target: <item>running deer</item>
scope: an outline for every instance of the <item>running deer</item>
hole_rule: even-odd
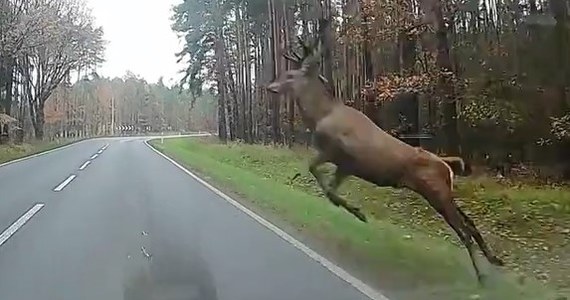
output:
[[[282,55],[298,68],[284,72],[266,87],[268,91],[279,94],[289,93],[294,97],[305,124],[313,133],[313,145],[319,153],[310,161],[309,170],[331,203],[338,207],[342,207],[365,223],[366,218],[359,208],[353,206],[337,194],[338,187],[348,176],[355,176],[381,187],[407,188],[423,196],[456,233],[468,252],[479,282],[482,283],[483,277],[475,258],[473,238],[489,262],[500,267],[504,263],[491,252],[472,220],[455,204],[452,191],[454,174],[450,165],[458,164],[457,157],[449,159],[440,157],[419,147],[412,147],[387,133],[377,126],[363,113],[348,106],[328,92],[325,82],[320,78],[319,69],[322,48],[322,44],[318,38],[315,45],[309,46],[300,40],[304,50],[304,55]],[[334,175],[326,183],[318,167],[328,162],[337,166]],[[321,19],[321,32],[326,21]],[[464,162],[460,159],[459,165],[464,166]]]

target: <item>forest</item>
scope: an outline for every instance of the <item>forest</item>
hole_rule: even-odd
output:
[[[97,69],[103,61],[106,43],[103,28],[96,26],[92,15],[84,2],[71,0],[1,0],[0,5],[0,143],[49,140],[57,138],[71,138],[170,131],[183,132],[190,129],[203,130],[215,123],[214,114],[210,110],[212,98],[207,91],[198,102],[188,90],[181,89],[179,85],[166,86],[161,78],[157,83],[149,83],[139,76],[128,71],[122,78],[107,78],[98,76]]]
[[[172,9],[171,28],[184,43],[174,55],[183,68],[181,81],[170,85],[163,78],[153,83],[130,71],[120,78],[110,78],[98,73],[105,56],[106,35],[82,0],[0,0],[0,164],[32,152],[9,153],[14,145],[60,145],[85,138],[207,131],[218,137],[207,139],[175,139],[154,144],[158,150],[194,168],[268,212],[279,216],[301,232],[321,240],[328,251],[370,264],[373,282],[393,284],[400,293],[409,292],[409,283],[423,283],[416,295],[425,296],[431,290],[433,299],[465,299],[473,290],[471,273],[461,266],[466,253],[460,252],[443,221],[417,195],[392,189],[380,189],[361,181],[351,179],[341,191],[372,217],[371,225],[362,225],[328,204],[307,170],[311,132],[306,129],[293,96],[268,93],[266,86],[293,65],[282,55],[291,50],[300,53],[298,38],[308,41],[318,36],[318,20],[324,18],[333,22],[322,35],[324,49],[319,70],[334,97],[365,114],[382,129],[398,137],[422,136],[408,140],[441,156],[459,156],[483,176],[456,179],[457,203],[471,216],[489,243],[507,263],[506,269],[518,277],[505,279],[488,299],[525,299],[517,292],[530,276],[541,284],[525,287],[538,292],[538,285],[554,286],[557,291],[568,291],[570,279],[570,191],[567,185],[570,175],[570,0],[385,0],[246,0],[180,0]],[[297,172],[302,175],[296,181],[290,180]],[[513,298],[503,297],[503,287]]]
[[[522,173],[533,172],[548,178],[570,177],[570,114],[570,41],[569,5],[567,0],[490,1],[459,0],[331,1],[283,0],[253,1],[185,1],[174,8],[174,29],[185,41],[185,46],[177,56],[188,66],[182,86],[199,94],[205,82],[211,83],[217,96],[217,117],[220,140],[291,145],[296,142],[306,142],[307,137],[292,99],[273,101],[277,96],[267,93],[264,87],[291,65],[282,56],[287,50],[297,48],[297,36],[306,39],[315,36],[317,18],[330,17],[334,22],[326,34],[321,70],[339,99],[363,112],[384,130],[396,130],[403,120],[397,114],[404,114],[404,124],[415,124],[411,133],[431,135],[425,147],[444,155],[459,155],[470,161],[513,165],[524,162],[526,167],[517,169]]]
[[[358,180],[351,181],[341,192],[379,222],[366,237],[366,230],[340,221],[327,212],[308,212],[313,203],[289,200],[295,191],[299,198],[323,197],[307,169],[308,153],[299,149],[299,144],[309,146],[311,133],[305,128],[294,98],[267,92],[267,85],[294,66],[283,55],[292,51],[302,53],[298,41],[322,38],[323,48],[320,73],[326,80],[334,97],[367,115],[376,125],[402,139],[406,136],[423,136],[428,138],[412,142],[442,156],[459,156],[469,163],[475,176],[459,181],[455,193],[461,206],[473,217],[491,243],[508,261],[508,269],[524,277],[528,275],[566,290],[568,286],[568,215],[569,208],[567,182],[570,177],[570,3],[566,0],[448,0],[346,0],[342,1],[282,0],[200,0],[184,2],[174,7],[173,28],[185,42],[177,56],[187,67],[181,86],[198,95],[205,84],[211,86],[217,101],[217,131],[221,145],[214,142],[191,143],[171,142],[164,150],[233,190],[237,190],[271,213],[275,212],[316,239],[332,239],[325,249],[339,249],[341,261],[346,253],[372,264],[373,281],[386,283],[392,275],[384,274],[389,270],[408,272],[420,282],[437,282],[429,288],[437,298],[467,299],[466,295],[452,297],[453,291],[461,289],[460,268],[449,267],[436,275],[428,262],[449,257],[450,253],[427,254],[423,262],[419,252],[401,259],[402,252],[421,249],[413,234],[400,233],[415,245],[396,252],[393,247],[401,244],[398,236],[382,240],[391,226],[423,236],[426,231],[435,248],[450,237],[437,215],[427,207],[425,201],[412,193],[377,188]],[[318,23],[321,18],[333,21],[324,33],[318,34]],[[491,294],[488,299],[511,299],[505,294]],[[304,174],[297,182],[290,181],[296,171]],[[321,213],[330,217],[329,221],[320,220]],[[547,298],[525,294],[531,299]],[[248,185],[267,192],[251,190]]]

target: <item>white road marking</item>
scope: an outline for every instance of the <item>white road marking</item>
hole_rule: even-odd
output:
[[[101,139],[103,138],[95,138],[91,139],[87,139],[81,140],[56,148],[42,152],[24,157],[0,164],[0,168],[5,166],[23,161],[41,156],[58,151],[71,147],[78,144],[93,140]]]
[[[172,159],[157,150],[150,145],[146,140],[145,144],[156,153],[164,158],[180,169],[185,173],[209,189],[223,199],[256,221],[299,250],[320,264],[338,277],[351,285],[357,290],[369,298],[375,300],[390,300],[385,296],[360,280],[353,276],[343,269],[314,251],[304,244],[282,230],[276,226],[250,210],[218,189],[208,183]]]
[[[9,227],[3,232],[0,235],[0,246],[1,246],[14,234],[40,210],[46,205],[42,203],[37,203],[39,204],[36,204],[17,220]]]
[[[92,161],[87,161],[78,169],[81,170],[85,170],[85,169],[91,162]]]
[[[103,148],[100,149],[103,150],[103,151],[107,149],[109,146],[109,144],[105,144],[103,147]]]
[[[95,154],[89,159],[93,160],[97,158],[99,154]]]
[[[57,186],[54,190],[55,192],[59,192],[61,191],[78,176],[74,175],[70,175],[67,179]]]
[[[102,149],[101,149],[96,153],[98,154],[102,154],[104,150]]]

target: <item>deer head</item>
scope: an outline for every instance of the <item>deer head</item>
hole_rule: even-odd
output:
[[[320,50],[314,50],[303,43],[304,54],[302,57],[293,52],[292,56],[284,53],[283,57],[292,62],[296,68],[282,73],[278,77],[277,79],[270,83],[267,87],[268,91],[275,93],[284,93],[291,92],[296,94],[302,91],[309,83],[319,79],[319,66]]]
[[[291,92],[294,94],[299,95],[307,87],[315,82],[320,80],[322,83],[327,84],[327,80],[319,74],[319,67],[322,51],[322,33],[325,27],[329,23],[325,20],[321,20],[320,23],[319,36],[312,45],[305,43],[301,38],[297,37],[299,43],[304,51],[302,57],[293,51],[289,54],[283,54],[284,58],[293,63],[294,69],[282,73],[272,82],[267,86],[267,90],[274,93],[284,93]]]

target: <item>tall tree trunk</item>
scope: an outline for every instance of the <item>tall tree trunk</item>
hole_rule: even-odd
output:
[[[244,57],[245,75],[244,73],[245,86],[246,116],[245,124],[246,130],[246,143],[253,143],[253,109],[252,96],[251,59],[251,47],[249,31],[248,32],[249,23],[246,19],[242,23],[242,33],[244,49],[243,53]],[[245,15],[245,11],[241,13]]]
[[[398,37],[398,59],[397,63],[400,74],[404,76],[412,75],[414,72],[414,67],[416,60],[416,41],[415,37],[411,36],[405,32],[401,32]]]
[[[247,100],[245,86],[245,55],[246,47],[245,38],[242,29],[244,21],[242,15],[241,9],[238,7],[236,10],[236,24],[237,46],[237,71],[239,80],[238,81],[240,101],[239,117],[240,123],[239,127],[241,139],[247,140],[246,133],[247,122],[246,118],[247,104]]]
[[[44,139],[45,117],[44,106],[45,100],[38,99],[37,102],[30,104],[30,108],[32,113],[32,121],[35,137],[36,139],[40,141]]]
[[[255,57],[253,62],[254,64],[255,75],[254,84],[254,96],[251,104],[255,103],[250,109],[256,108],[255,109],[252,114],[253,122],[252,126],[253,132],[253,142],[259,141],[261,137],[260,127],[263,122],[263,115],[262,106],[264,102],[263,94],[262,81],[260,80],[262,76],[262,44],[261,39],[262,27],[256,27],[254,33],[254,55]]]
[[[288,115],[287,114],[288,128],[286,138],[286,142],[289,147],[293,147],[295,132],[295,103],[294,98],[290,95],[286,95],[287,104],[286,107]],[[283,43],[285,45],[290,44],[291,38],[295,33],[294,32],[296,28],[294,25],[294,13],[295,12],[283,5],[283,9],[285,14],[287,15],[283,18],[284,24],[283,28],[287,28],[284,30]],[[290,69],[292,67],[289,61],[285,61],[284,65],[286,69]]]
[[[238,125],[239,121],[238,102],[239,95],[238,94],[238,88],[234,79],[233,69],[229,63],[231,59],[228,53],[224,53],[224,57],[227,63],[224,69],[228,71],[228,76],[226,80],[228,89],[231,96],[231,101],[228,99],[226,99],[229,122],[229,136],[232,141],[236,139],[236,138],[240,138],[239,133],[239,129]]]
[[[370,18],[366,12],[363,8],[363,2],[364,1],[360,0],[360,10],[362,22],[362,27],[364,38],[363,44],[363,48],[364,60],[363,59],[364,67],[364,82],[372,82],[374,79],[374,71],[372,61],[372,56],[370,46],[370,42],[371,38],[369,33],[369,29],[370,23],[369,25]]]
[[[570,86],[570,63],[568,54],[570,50],[570,41],[568,25],[570,25],[567,7],[567,2],[563,0],[550,0],[550,4],[556,23],[554,30],[554,36],[556,40],[557,51],[555,57],[558,68],[555,73],[556,73],[560,106],[560,112],[562,116],[570,113],[570,105],[568,97],[569,97],[567,90]],[[562,172],[565,179],[570,179],[570,159],[568,155],[570,152],[570,140],[564,140],[559,147],[558,152],[559,161],[563,168]]]
[[[13,94],[14,72],[14,67],[11,60],[7,65],[0,66],[0,68],[5,67],[5,74],[0,75],[6,80],[4,85],[5,91],[5,96],[2,100],[0,104],[0,113],[4,113],[11,116],[11,111],[13,99]],[[4,125],[0,125],[0,134],[9,134],[8,123]]]
[[[11,109],[12,105],[14,76],[14,64],[13,66],[14,61],[11,59],[8,61],[3,61],[3,66],[0,66],[0,70],[2,70],[3,74],[1,74],[4,85],[5,91],[5,97],[1,99],[0,106],[3,110],[6,115],[11,115]]]
[[[281,5],[277,5],[275,2],[280,0],[269,0],[270,20],[271,23],[272,51],[273,71],[272,78],[276,78],[281,69],[280,48],[281,33],[280,35],[280,23],[282,16],[281,9]],[[271,116],[272,138],[273,143],[279,144],[282,141],[281,136],[281,120],[280,116],[281,100],[282,96],[280,95],[271,94],[269,98],[271,103]],[[279,6],[279,9],[275,8]]]
[[[215,54],[216,58],[217,72],[218,102],[218,134],[219,138],[223,143],[227,142],[227,135],[226,112],[226,92],[225,69],[225,54],[223,36],[223,28],[221,25],[223,22],[221,15],[217,21],[220,21],[220,25],[217,30],[216,37]]]
[[[333,61],[334,41],[332,24],[326,28],[324,33],[323,40],[324,52],[323,50],[324,61],[323,68],[325,77],[329,83],[330,87],[330,91],[335,95],[335,84],[333,80]],[[331,22],[334,22],[331,20],[332,16],[331,7],[332,5],[331,0],[324,0],[324,3],[322,11],[322,16]],[[317,5],[320,5],[320,0],[317,0]]]
[[[272,35],[271,25],[268,25],[263,38],[262,39],[262,47],[261,49],[262,63],[264,84],[268,83],[274,76],[274,72],[273,68],[274,66],[272,56],[273,52],[272,50],[271,33]],[[275,99],[276,95],[267,92],[266,89],[262,89],[261,92],[263,99],[262,103],[263,109],[262,128],[263,126],[264,143],[270,143],[272,132],[271,113],[273,102],[278,100]]]

